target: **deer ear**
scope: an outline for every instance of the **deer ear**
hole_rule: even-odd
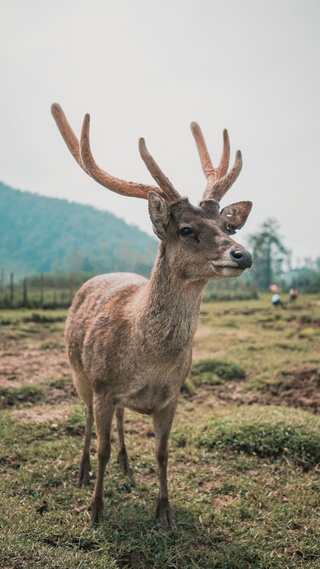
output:
[[[165,201],[155,192],[149,190],[148,195],[148,203],[149,215],[152,222],[154,232],[160,240],[164,241],[166,238],[166,229],[169,222],[169,213],[167,205]]]
[[[252,208],[252,202],[248,201],[242,201],[230,205],[223,208],[220,215],[224,218],[231,230],[235,232],[238,229],[242,228],[246,222]]]

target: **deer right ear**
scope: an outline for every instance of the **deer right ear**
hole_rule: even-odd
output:
[[[166,238],[166,229],[169,222],[169,213],[167,205],[165,201],[155,192],[149,190],[148,195],[148,203],[149,215],[152,222],[154,232],[160,240],[164,241]]]

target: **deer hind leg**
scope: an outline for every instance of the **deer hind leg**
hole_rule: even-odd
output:
[[[113,404],[105,393],[103,395],[95,398],[93,407],[96,425],[98,448],[98,467],[97,478],[91,504],[91,520],[92,524],[101,522],[103,509],[103,484],[105,469],[109,459],[111,451],[111,446],[110,437],[111,427],[114,410]]]
[[[90,481],[90,476],[89,474],[91,470],[90,455],[90,445],[92,433],[93,419],[93,409],[92,404],[86,406],[86,414],[85,435],[85,439],[83,452],[77,482],[77,486],[80,487],[83,485],[89,485]]]
[[[167,530],[176,526],[171,512],[168,495],[167,473],[168,451],[168,441],[176,406],[176,401],[173,405],[169,405],[164,409],[153,415],[154,428],[155,432],[155,453],[158,465],[159,475],[159,493],[157,505],[156,514],[159,519],[162,529]]]
[[[90,457],[90,443],[92,434],[93,420],[93,409],[92,404],[93,394],[92,389],[85,376],[74,370],[72,372],[74,384],[79,395],[85,405],[86,418],[85,427],[85,438],[82,458],[77,480],[77,486],[80,487],[83,485],[89,485],[89,474],[91,470]]]
[[[117,408],[116,411],[117,429],[118,433],[119,443],[118,461],[120,468],[121,472],[126,475],[129,475],[132,480],[132,470],[129,464],[129,462],[125,444],[123,422],[124,412],[124,408]]]

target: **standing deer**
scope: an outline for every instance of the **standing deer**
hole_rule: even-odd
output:
[[[79,486],[89,484],[90,460],[90,441],[94,419],[96,426],[98,451],[98,472],[91,504],[91,523],[100,522],[103,510],[103,482],[105,470],[110,454],[110,433],[113,416],[115,411],[119,441],[118,462],[123,473],[130,472],[124,437],[123,419],[125,406],[139,413],[153,415],[155,438],[155,451],[159,474],[159,492],[156,512],[163,530],[175,526],[169,503],[167,481],[168,440],[181,388],[188,374],[191,362],[193,338],[195,333],[203,288],[209,281],[238,276],[252,264],[252,255],[230,237],[245,224],[252,206],[251,202],[243,201],[230,205],[219,211],[219,202],[238,176],[242,167],[241,152],[237,152],[234,165],[228,173],[230,150],[228,134],[224,129],[223,153],[218,168],[213,167],[200,127],[194,122],[191,127],[196,142],[207,184],[199,207],[192,206],[186,197],[181,197],[147,150],[144,139],[139,140],[139,149],[142,158],[158,186],[152,186],[123,181],[108,174],[95,163],[89,144],[89,114],[85,115],[79,143],[59,104],[53,104],[51,110],[61,134],[76,161],[85,172],[106,188],[123,195],[148,199],[149,212],[154,232],[161,241],[150,279],[131,273],[115,273],[94,277],[83,285],[74,298],[66,323],[65,338],[75,386],[86,407],[85,443],[77,482]]]

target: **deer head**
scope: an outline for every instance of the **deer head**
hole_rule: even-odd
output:
[[[223,133],[223,151],[219,166],[213,167],[202,132],[198,124],[193,121],[191,128],[198,150],[202,166],[207,182],[199,207],[192,206],[186,198],[180,195],[162,171],[149,152],[142,137],[139,141],[139,149],[141,157],[158,186],[153,186],[121,180],[109,174],[97,165],[91,152],[89,137],[90,116],[86,114],[83,123],[80,142],[73,132],[60,105],[53,103],[51,110],[61,134],[72,155],[83,170],[100,184],[110,190],[123,195],[147,199],[154,232],[161,241],[170,262],[177,267],[181,277],[191,281],[214,280],[239,275],[252,264],[251,254],[230,237],[245,224],[253,204],[248,201],[241,201],[230,205],[220,210],[219,202],[235,181],[242,169],[242,159],[241,152],[237,151],[234,165],[229,171],[230,145],[227,129]]]

